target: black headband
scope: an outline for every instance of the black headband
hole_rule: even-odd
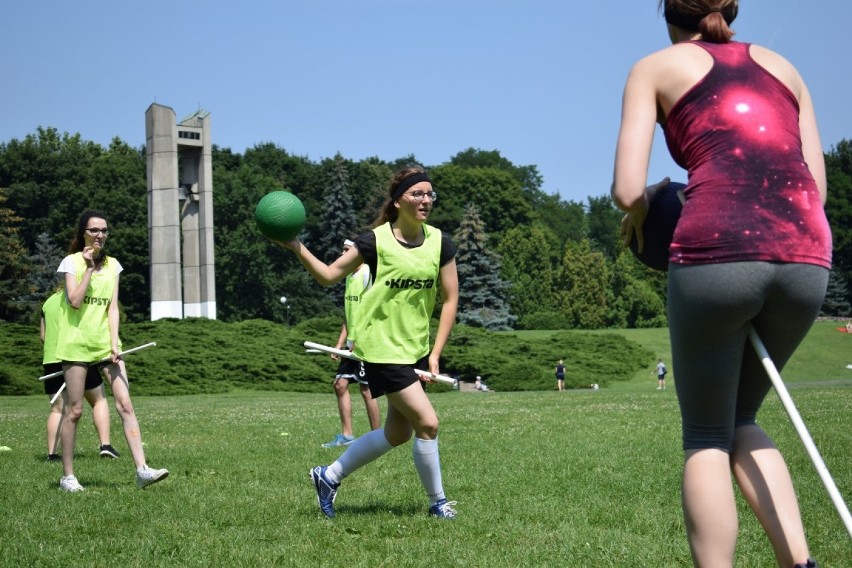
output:
[[[426,173],[418,172],[404,179],[391,193],[391,198],[395,201],[408,189],[414,185],[421,182],[427,182],[431,183],[431,181]]]
[[[699,24],[709,14],[716,12],[720,13],[729,26],[734,22],[738,12],[738,2],[733,2],[723,7],[708,8],[707,12],[702,14],[685,14],[671,9],[667,1],[664,11],[664,17],[667,23],[687,31],[695,32],[699,31]]]

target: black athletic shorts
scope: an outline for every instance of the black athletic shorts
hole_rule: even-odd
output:
[[[366,375],[370,388],[371,394],[374,399],[386,394],[398,392],[421,380],[414,369],[428,370],[428,355],[413,364],[384,364],[364,362]]]
[[[365,367],[363,362],[341,357],[335,380],[346,379],[350,385],[354,382],[365,385],[367,384]]]
[[[85,390],[96,388],[103,384],[103,379],[100,371],[101,367],[97,365],[88,366],[88,371],[85,382]],[[60,375],[44,381],[45,394],[52,396],[58,392],[64,382],[64,375]],[[62,371],[62,363],[50,363],[43,366],[45,376],[58,371]]]

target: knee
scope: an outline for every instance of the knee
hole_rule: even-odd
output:
[[[333,387],[335,392],[339,397],[348,391],[348,382],[342,379],[337,379],[334,383]]]
[[[67,419],[75,423],[79,421],[82,415],[82,404],[70,404],[65,406],[64,411]]]
[[[417,437],[423,439],[431,440],[437,438],[439,427],[437,416],[431,418],[423,421],[418,424],[416,429]]]
[[[121,399],[116,399],[115,402],[116,411],[123,416],[128,416],[133,414],[134,412],[133,406],[129,398],[125,398]]]

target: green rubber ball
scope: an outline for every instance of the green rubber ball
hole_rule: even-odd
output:
[[[305,223],[306,216],[305,209],[301,201],[293,193],[286,191],[274,191],[265,195],[258,203],[255,210],[255,218],[258,228],[263,235],[274,240],[284,241],[293,239],[299,234]]]

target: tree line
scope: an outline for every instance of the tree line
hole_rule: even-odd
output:
[[[542,179],[535,165],[517,166],[496,152],[469,148],[438,165],[426,165],[439,196],[429,222],[452,235],[457,245],[460,287],[459,322],[488,329],[589,329],[609,327],[665,326],[665,275],[645,268],[622,245],[618,236],[621,214],[610,202],[607,183],[583,204],[541,190]],[[218,318],[225,321],[260,319],[292,324],[321,315],[342,313],[342,286],[325,289],[317,286],[292,256],[261,236],[254,222],[254,208],[261,197],[272,190],[290,190],[304,202],[308,217],[301,237],[319,257],[329,262],[339,254],[343,240],[367,229],[386,196],[388,180],[397,168],[419,162],[412,154],[390,162],[374,158],[354,161],[338,155],[315,162],[272,144],[259,144],[241,153],[213,146],[216,285]],[[58,282],[55,271],[66,252],[77,217],[87,208],[104,211],[112,230],[106,250],[124,265],[119,298],[127,321],[146,321],[150,316],[148,219],[145,148],[133,148],[116,137],[107,147],[49,128],[38,128],[35,133],[0,145],[0,320],[31,323],[48,293]],[[844,140],[826,154],[829,194],[826,208],[834,239],[834,263],[824,315],[849,316],[852,284],[852,142]]]

